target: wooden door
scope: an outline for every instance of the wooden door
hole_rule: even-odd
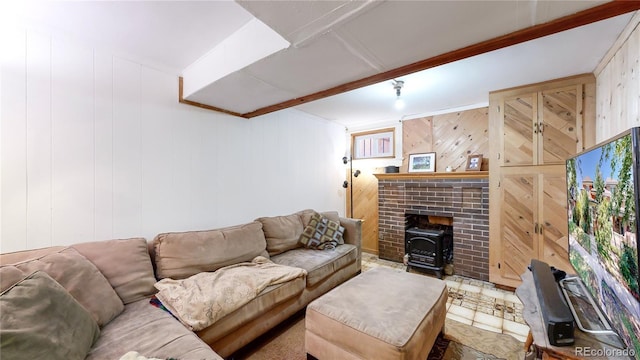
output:
[[[508,166],[514,166],[533,165],[535,153],[534,119],[537,119],[537,97],[534,93],[504,99],[504,115],[503,126],[504,134],[503,141],[504,151],[503,149],[504,158],[503,165]]]
[[[358,177],[353,177],[353,183],[347,188],[346,211],[348,217],[362,219],[362,250],[369,253],[378,254],[378,181],[371,171],[366,170],[361,172]],[[351,185],[353,185],[353,214],[351,214],[351,198],[350,193],[351,189]]]
[[[566,170],[565,166],[559,165],[560,166],[545,167],[545,169],[539,176],[541,184],[541,189],[539,203],[539,215],[540,235],[542,243],[539,259],[546,262],[550,265],[568,272],[572,269],[568,259],[568,236],[566,178]]]
[[[544,91],[540,93],[541,121],[539,132],[542,140],[539,149],[540,164],[564,164],[566,159],[581,150],[582,146],[582,126],[581,122],[582,106],[582,85],[578,85],[559,89]]]
[[[500,221],[501,231],[499,241],[499,260],[497,266],[500,279],[499,283],[510,286],[517,286],[520,282],[520,276],[527,268],[531,259],[538,257],[539,249],[535,227],[537,215],[537,205],[538,199],[536,194],[537,186],[537,173],[522,173],[506,171],[502,174],[500,183],[502,202]]]

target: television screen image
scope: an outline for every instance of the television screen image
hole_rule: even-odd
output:
[[[567,185],[569,245],[569,259],[576,273],[581,279],[596,302],[629,349],[634,349],[637,357],[640,353],[640,291],[639,286],[637,233],[638,227],[638,199],[640,192],[638,181],[638,140],[640,133],[640,128],[634,128],[606,142],[567,160]]]

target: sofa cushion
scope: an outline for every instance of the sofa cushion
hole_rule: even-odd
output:
[[[3,292],[0,296],[0,351],[2,358],[11,359],[84,359],[89,350],[100,334],[98,325],[87,310],[81,305],[59,284],[43,271],[36,271]]]
[[[147,357],[155,357],[164,359],[171,358],[183,360],[222,360],[209,346],[199,339],[197,335],[187,329],[167,312],[150,304],[148,299],[143,299],[126,305],[122,314],[102,328],[101,335],[87,356],[86,360],[118,359],[128,352],[135,351]]]
[[[337,211],[327,211],[323,212],[320,212],[321,215],[332,221],[334,221],[340,223],[340,217]]]
[[[272,257],[271,259],[274,263],[307,269],[307,287],[314,286],[337,271],[357,260],[357,247],[350,244],[338,245],[334,250],[319,251],[303,248],[291,250],[281,254]]]
[[[293,249],[300,247],[299,239],[304,229],[301,218],[298,214],[284,216],[262,217],[255,220],[262,223],[263,229],[267,244],[267,250],[270,255],[274,255]]]
[[[2,266],[0,269],[0,292],[2,292],[9,288],[21,280],[25,277],[25,273],[21,270],[14,266]]]
[[[224,317],[212,325],[200,331],[196,332],[201,337],[206,338],[208,342],[213,342],[229,334],[252,320],[256,319],[278,305],[296,296],[299,296],[305,288],[306,281],[304,277],[299,277],[281,284],[272,285],[263,290],[258,296],[240,308]]]
[[[299,216],[302,222],[304,228],[305,227],[309,224],[309,223],[312,216],[317,213],[315,210],[311,209],[307,209],[296,212],[295,214]]]
[[[208,231],[195,231],[158,234],[154,240],[156,274],[159,279],[165,278],[182,279],[204,271],[213,271],[225,266],[246,261],[250,261],[257,256],[269,257],[266,251],[266,242],[260,221]]]
[[[311,209],[306,209],[295,213],[299,215],[305,227],[309,224],[311,217],[316,213],[317,213],[315,210]],[[326,211],[322,212],[318,212],[322,215],[330,220],[340,223],[340,217],[337,211]]]
[[[122,300],[126,304],[148,297],[156,292],[154,285],[156,281],[151,260],[149,254],[147,241],[143,238],[132,238],[82,243],[73,245],[76,250],[92,262],[102,273]]]
[[[124,307],[121,299],[95,265],[73,248],[66,248],[57,252],[48,254],[36,259],[26,261],[8,266],[13,266],[22,272],[25,276],[39,270],[44,271],[61,285],[87,310],[92,314],[99,326],[103,326],[123,311]],[[8,272],[13,270],[4,270]]]
[[[304,247],[319,250],[332,249],[340,244],[344,244],[343,235],[344,231],[344,227],[340,226],[340,223],[335,221],[330,220],[318,213],[315,213],[311,218],[309,224],[305,227],[303,232],[300,237],[300,242]]]
[[[7,253],[0,254],[0,265],[8,265],[20,262],[24,262],[30,260],[36,259],[48,254],[56,253],[66,248],[66,246],[54,246],[50,247],[25,250]]]

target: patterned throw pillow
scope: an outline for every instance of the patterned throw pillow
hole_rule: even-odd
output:
[[[343,235],[344,231],[344,227],[340,226],[339,222],[330,220],[318,213],[315,213],[301,235],[299,241],[307,248],[320,250],[329,249],[333,249],[340,244],[344,244]]]

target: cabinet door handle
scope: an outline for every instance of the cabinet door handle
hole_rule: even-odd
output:
[[[538,223],[535,223],[534,228],[534,233],[538,234],[539,228],[539,227]]]
[[[539,129],[538,123],[535,123],[533,127],[533,131],[535,135],[536,134],[538,133],[538,127]]]
[[[544,129],[544,123],[539,123],[539,132],[542,136],[543,135]]]

